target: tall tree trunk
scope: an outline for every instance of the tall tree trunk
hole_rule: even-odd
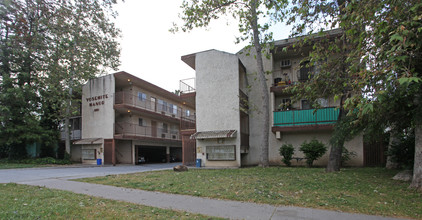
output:
[[[412,181],[410,187],[418,189],[420,191],[422,191],[422,122],[421,124],[419,120],[416,125],[415,132],[415,150],[414,161],[413,176]]]
[[[390,151],[393,145],[399,144],[400,140],[397,136],[398,135],[397,131],[393,130],[395,129],[393,127],[391,131],[390,130],[390,135],[388,147],[388,151]],[[387,156],[386,168],[389,169],[394,169],[398,168],[398,164],[397,163],[392,161],[392,156],[390,155]]]
[[[344,139],[342,142],[338,142],[338,144],[336,145],[331,146],[330,154],[329,156],[329,160],[326,168],[326,172],[335,172],[340,171],[341,164],[342,148],[344,144]]]
[[[344,137],[346,136],[342,135],[341,134],[342,137],[335,141],[332,145],[330,151],[329,158],[326,169],[326,172],[335,172],[340,171],[341,164],[342,152],[345,140]],[[340,111],[337,124],[338,123],[342,123],[340,122],[346,117],[346,113],[343,106],[343,103],[346,98],[346,95],[343,95],[340,102]]]
[[[261,132],[262,140],[260,159],[260,166],[265,167],[269,167],[269,119],[270,121],[269,114],[269,93],[265,75],[263,64],[262,51],[262,47],[260,42],[258,26],[258,18],[256,10],[257,10],[257,0],[253,0],[251,6],[251,11],[252,17],[251,24],[253,32],[253,41],[256,52],[257,69],[259,82],[261,89],[262,104],[260,110],[263,114],[263,118],[264,122],[263,125],[264,127]]]

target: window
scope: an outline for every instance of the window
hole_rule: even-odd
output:
[[[141,101],[146,101],[147,96],[146,95],[145,93],[139,92],[138,93],[138,100]]]
[[[163,133],[168,133],[168,125],[165,123],[163,123]]]
[[[80,118],[74,118],[73,121],[73,126],[72,130],[80,130],[81,129],[80,126]]]
[[[207,160],[223,161],[230,160],[236,160],[235,151],[235,145],[221,145],[219,146],[206,146],[206,152]]]
[[[158,101],[158,110],[161,111],[163,110],[163,100],[158,99],[157,103]]]
[[[299,81],[305,81],[311,78],[312,78],[312,74],[314,70],[314,66],[309,66],[311,65],[309,61],[304,61],[306,62],[301,63],[301,66],[299,76],[298,75]]]
[[[302,109],[306,110],[307,109],[311,109],[311,103],[307,100],[301,100],[301,105]]]
[[[83,149],[82,152],[82,159],[85,160],[95,160],[96,158],[96,150],[94,149]]]
[[[173,104],[169,103],[168,105],[168,109],[170,113],[173,113]]]
[[[190,115],[190,110],[186,110],[185,114],[186,112],[186,117],[189,117]]]
[[[163,111],[167,111],[167,102],[163,101],[163,106],[162,104],[163,110]]]
[[[173,112],[172,113],[176,115],[177,115],[178,107],[177,105],[173,105]]]
[[[281,60],[280,65],[280,67],[283,67],[281,68],[286,67],[290,67],[291,65],[291,63],[289,59],[285,60]]]
[[[138,124],[139,126],[143,126],[143,119],[141,118],[138,119]]]

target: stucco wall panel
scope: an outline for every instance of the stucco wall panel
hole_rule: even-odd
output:
[[[82,88],[82,138],[113,138],[114,124],[114,107],[113,109],[114,100],[115,84],[114,75],[109,75],[93,79],[92,79],[86,84]]]

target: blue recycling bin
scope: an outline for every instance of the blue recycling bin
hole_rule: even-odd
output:
[[[196,159],[196,167],[201,167],[201,159]]]
[[[97,159],[97,165],[102,165],[102,159]]]

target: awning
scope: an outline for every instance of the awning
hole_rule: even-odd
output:
[[[73,144],[77,145],[81,145],[98,144],[102,144],[103,142],[103,138],[90,138],[86,139],[83,139],[73,142]]]
[[[236,137],[236,130],[218,130],[214,131],[209,131],[197,132],[190,136],[192,137],[189,138],[194,139],[207,139],[226,138],[231,138]]]

